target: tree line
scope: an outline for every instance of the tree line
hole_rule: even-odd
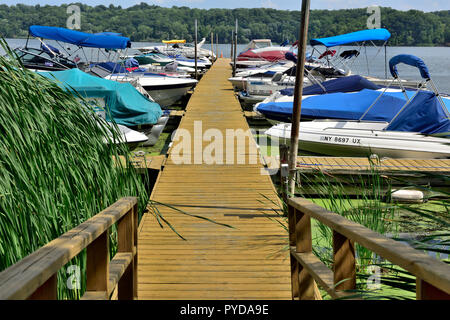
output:
[[[255,38],[268,38],[277,44],[287,40],[294,42],[298,37],[300,22],[300,11],[280,10],[264,8],[246,9],[194,9],[186,7],[176,7],[168,8],[143,3],[127,8],[116,6],[91,6],[78,4],[81,10],[81,31],[93,33],[106,31],[122,33],[133,41],[158,42],[169,39],[185,39],[191,43],[194,38],[194,19],[198,20],[199,37],[209,38],[211,32],[218,34],[220,43],[230,43],[236,19],[238,19],[238,43],[246,43]],[[401,11],[385,7],[381,7],[381,26],[388,29],[393,34],[388,44],[398,46],[450,46],[450,30],[449,26],[450,10],[425,13],[417,10]],[[0,5],[0,36],[7,38],[25,38],[28,34],[28,27],[32,24],[65,27],[68,18],[67,5],[56,6],[42,5],[32,6],[20,4],[14,6]],[[344,9],[340,10],[310,10],[309,38],[326,37],[365,29],[369,15],[365,9]]]

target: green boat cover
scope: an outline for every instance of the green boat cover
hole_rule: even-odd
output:
[[[151,101],[143,95],[129,83],[121,83],[93,76],[86,73],[78,69],[72,69],[68,70],[51,72],[39,72],[39,74],[49,79],[56,81],[60,87],[72,92],[76,91],[79,95],[94,101],[96,106],[105,107],[106,120],[111,121],[111,116],[116,123],[128,126],[133,126],[147,124],[156,124],[163,113],[159,104]]]

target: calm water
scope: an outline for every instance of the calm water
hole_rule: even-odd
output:
[[[392,57],[399,54],[411,54],[420,57],[425,62],[429,69],[432,78],[441,92],[450,93],[450,47],[387,47],[387,62]],[[373,47],[367,47],[367,50],[362,49],[360,55],[349,65],[354,74],[370,75],[385,78],[385,64],[384,49],[379,50]],[[398,66],[399,73],[401,78],[411,80],[418,80],[420,76],[418,69],[402,64]],[[230,57],[231,46],[228,44],[219,44],[217,52],[225,57]],[[26,40],[22,39],[6,39],[12,49],[19,46],[24,46]],[[161,45],[161,43],[139,42],[133,42],[132,48],[147,46]],[[91,55],[96,55],[97,49],[87,49],[85,52],[89,59]],[[36,39],[31,39],[29,45],[38,47],[41,43]],[[238,45],[237,51],[240,52],[246,47],[246,44]],[[210,49],[211,47],[210,43],[205,43],[203,48]],[[340,50],[359,49],[351,47],[345,47]],[[49,44],[59,47],[55,42],[48,41]],[[0,54],[4,54],[3,50],[0,47]],[[71,51],[77,50],[73,46]],[[216,53],[216,47],[214,44],[214,50]],[[308,52],[311,52],[311,48],[309,48]],[[313,55],[318,56],[317,52]],[[79,56],[82,57],[81,51]]]

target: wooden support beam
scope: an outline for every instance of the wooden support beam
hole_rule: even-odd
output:
[[[352,241],[339,233],[333,230],[333,242],[334,262],[333,266],[334,270],[334,283],[336,287],[336,290],[352,290],[356,288],[356,276],[355,253],[355,249],[353,241]]]
[[[417,277],[416,282],[416,299],[419,300],[450,300],[450,294],[447,293],[439,289],[425,281],[424,281]]]
[[[27,299],[31,300],[57,300],[57,274],[55,274],[52,276],[42,285]]]
[[[86,277],[86,291],[89,292],[91,291],[96,292],[104,292],[107,296],[109,277],[109,246],[109,228],[96,239],[89,245],[87,247]]]
[[[126,253],[130,254],[134,256],[135,248],[135,237],[136,239],[135,230],[135,214],[134,216],[135,207],[133,207],[128,214],[127,214],[119,220],[117,225],[118,241],[118,253]],[[135,268],[134,257],[123,274],[118,283],[118,300],[133,300],[136,292],[135,285],[136,280],[134,274]]]
[[[298,279],[299,271],[299,267],[297,262],[291,254],[290,258],[291,272],[291,283],[292,299],[299,299],[299,277]],[[293,206],[288,206],[288,219],[289,239],[289,243],[290,247],[295,247],[296,243],[295,226],[295,210]]]
[[[294,209],[295,211],[295,218],[296,224],[295,228],[296,238],[296,251],[301,253],[308,252],[312,252],[312,241],[311,224],[311,220],[310,216],[298,210]]]

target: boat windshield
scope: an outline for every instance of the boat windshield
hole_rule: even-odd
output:
[[[267,47],[271,47],[272,45],[271,40],[267,39],[260,39],[256,40],[252,40],[247,47],[247,49],[258,49]]]
[[[49,52],[40,49],[32,48],[20,49],[22,48],[15,48],[14,51],[22,62],[29,65],[45,65],[51,63],[56,63],[69,68],[73,68],[76,67],[76,63],[66,58],[61,55],[55,56]]]

